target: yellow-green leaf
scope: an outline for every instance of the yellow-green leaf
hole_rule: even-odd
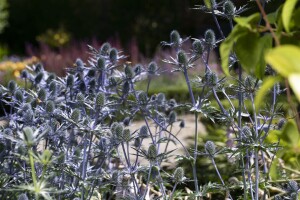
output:
[[[275,77],[269,76],[271,77],[268,77],[264,80],[262,85],[258,91],[255,98],[255,107],[259,109],[262,103],[265,102],[264,99],[269,89],[271,89],[271,88],[274,84],[280,80],[280,78],[279,77]]]
[[[282,18],[284,27],[287,32],[289,32],[289,25],[293,12],[293,11],[298,0],[286,0],[286,2],[284,4],[282,14]]]
[[[300,86],[299,88],[300,82],[300,73],[296,74],[297,73],[293,74],[292,74],[288,76],[288,80],[291,87],[293,91],[299,102],[300,102]]]
[[[239,25],[248,29],[252,30],[253,25],[255,25],[256,26],[260,19],[260,13],[257,13],[253,14],[247,17],[238,17],[234,18],[234,21]]]
[[[265,56],[266,61],[281,75],[287,78],[290,74],[295,73],[300,73],[300,48],[296,46],[292,45],[284,45],[277,47],[269,51]]]

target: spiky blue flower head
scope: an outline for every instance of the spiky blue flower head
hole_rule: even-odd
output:
[[[149,63],[147,70],[148,74],[150,75],[154,75],[157,71],[158,67],[156,62],[152,61],[154,62]]]
[[[212,29],[208,29],[205,33],[204,38],[206,45],[211,49],[215,46],[216,42],[216,39],[214,31]]]
[[[112,64],[115,64],[117,62],[118,58],[118,53],[117,49],[113,48],[111,49],[110,50],[109,55],[109,59]]]

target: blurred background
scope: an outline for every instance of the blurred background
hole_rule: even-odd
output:
[[[161,59],[163,53],[161,52],[160,41],[169,41],[169,33],[174,29],[178,30],[182,36],[188,36],[200,38],[207,28],[215,29],[215,25],[209,14],[203,13],[202,11],[193,9],[197,5],[204,3],[199,0],[161,0],[159,1],[147,0],[37,0],[0,0],[0,71],[8,71],[15,76],[18,76],[19,70],[26,64],[37,62],[42,62],[47,70],[53,71],[61,75],[64,73],[64,68],[72,66],[76,58],[80,57],[85,61],[88,57],[87,50],[88,52],[87,44],[91,45],[96,48],[100,47],[102,43],[107,41],[124,52],[125,55],[131,55],[127,59],[133,63],[147,63],[151,59]],[[220,21],[225,33],[229,31],[225,19]],[[238,7],[248,1],[245,0],[237,0],[233,1]],[[249,2],[249,9],[256,9],[256,4]],[[268,8],[276,7],[274,0]]]

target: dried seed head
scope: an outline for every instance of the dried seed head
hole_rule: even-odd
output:
[[[8,83],[7,89],[8,88],[11,93],[12,91],[12,93],[16,90],[17,86],[16,82],[14,80],[10,80]]]
[[[154,75],[157,71],[158,67],[156,62],[152,61],[154,62],[149,63],[147,70],[148,74],[150,75]]]
[[[187,65],[188,61],[188,59],[184,51],[182,50],[180,50],[177,55],[178,63],[182,65]]]
[[[50,101],[47,101],[46,106],[45,108],[46,112],[51,113],[54,111],[55,107],[55,105],[53,101],[52,100],[48,100]]]
[[[197,56],[201,56],[203,53],[203,48],[202,44],[200,40],[196,40],[192,43],[193,53],[193,54]]]
[[[146,125],[143,125],[140,129],[139,133],[139,137],[142,138],[147,138],[149,136],[148,133],[148,129]]]
[[[142,91],[141,90],[138,94],[138,102],[141,104],[147,104],[148,99],[147,94],[146,92]]]
[[[183,181],[184,177],[184,171],[182,167],[179,167],[175,169],[173,176],[176,183],[181,183]]]
[[[123,138],[125,142],[129,142],[131,138],[131,133],[129,129],[124,129],[123,132]]]
[[[175,30],[173,30],[170,34],[170,41],[173,47],[177,48],[180,47],[181,38],[179,32]]]
[[[106,67],[106,63],[105,58],[101,57],[100,56],[97,62],[97,67],[100,71],[104,71]]]
[[[112,48],[109,53],[109,58],[111,63],[115,64],[117,62],[118,58],[118,53],[117,49],[113,48]]]
[[[168,119],[169,117],[169,123],[172,124],[177,121],[177,113],[175,111],[171,111],[169,114]]]
[[[17,101],[22,102],[23,102],[24,98],[23,99],[23,94],[21,90],[16,90],[14,93],[14,97]]]
[[[278,121],[278,125],[277,125],[279,130],[283,128],[283,127],[286,123],[286,119],[282,118]]]
[[[122,91],[124,95],[127,95],[129,93],[130,89],[130,83],[127,81],[125,81],[123,85]]]
[[[208,70],[205,74],[204,79],[205,84],[209,86],[216,86],[218,81],[218,78],[215,72],[209,71]]]
[[[126,65],[124,70],[126,77],[126,78],[130,79],[134,77],[134,73],[132,69],[129,65]]]
[[[75,122],[78,122],[81,117],[81,113],[79,109],[76,108],[76,110],[75,108],[71,114],[70,118]]]
[[[44,72],[39,72],[36,76],[34,80],[35,84],[39,84],[42,80],[44,76]]]
[[[137,75],[141,74],[143,68],[142,65],[138,64],[137,64],[134,69],[135,76],[136,75]]]
[[[157,155],[157,150],[156,145],[152,144],[151,144],[148,149],[148,153],[147,156],[150,161],[154,161],[156,159]]]
[[[23,193],[19,195],[17,200],[29,200],[26,194],[27,193]]]
[[[67,87],[71,88],[74,84],[74,76],[72,74],[68,74],[66,81]]]
[[[215,145],[214,142],[210,141],[207,141],[205,144],[205,150],[207,154],[208,152],[209,156],[214,156],[214,155],[216,151]]]
[[[215,34],[213,30],[209,29],[205,32],[204,38],[205,36],[205,42],[208,46],[210,49],[214,47],[216,42]]]
[[[100,55],[105,56],[109,55],[109,51],[111,47],[111,45],[110,44],[106,42],[107,43],[102,44],[102,46],[100,48]]]
[[[100,92],[101,93],[98,93],[95,100],[97,102],[95,102],[97,106],[101,106],[101,107],[105,105],[106,99],[105,94]]]
[[[113,87],[117,86],[117,81],[115,77],[109,77],[108,81],[109,85],[109,86]]]
[[[84,103],[85,97],[81,92],[79,92],[76,97],[76,100],[80,103]]]
[[[45,89],[43,88],[41,88],[38,93],[37,96],[38,94],[38,99],[42,101],[45,101],[47,97],[47,93]]]
[[[232,1],[228,0],[225,2],[224,1],[223,8],[223,12],[227,17],[232,18],[234,15],[235,11],[235,7]]]

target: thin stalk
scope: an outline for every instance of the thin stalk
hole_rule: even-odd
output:
[[[222,38],[225,39],[225,37],[219,23],[216,16],[214,12],[214,8],[212,8],[212,15],[214,20],[219,32],[220,32]]]
[[[226,187],[226,186],[220,173],[217,166],[216,165],[215,161],[212,155],[211,157],[212,163],[220,180],[223,186]],[[229,198],[232,199],[232,198],[228,189],[226,189],[228,193]]]
[[[177,182],[176,182],[170,195],[170,198],[168,199],[172,200],[173,199],[173,195],[178,184]]]

